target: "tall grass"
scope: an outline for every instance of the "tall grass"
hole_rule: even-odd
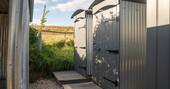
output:
[[[73,68],[73,49],[74,51],[73,44],[73,40],[66,41],[62,40],[55,42],[57,43],[50,44],[43,42],[42,46],[43,46],[41,51],[39,51],[38,46],[38,40],[37,35],[38,31],[32,28],[30,30],[30,78],[31,80],[35,80],[35,78],[44,76],[48,76],[51,72],[59,71],[72,70]]]

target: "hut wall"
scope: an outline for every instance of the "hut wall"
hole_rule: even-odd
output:
[[[146,57],[146,3],[141,2],[137,2],[141,0],[122,0],[120,3],[120,89],[144,89],[144,72]]]
[[[92,53],[92,49],[93,45],[92,40],[93,40],[92,27],[92,17],[93,19],[92,12],[89,10],[85,11],[84,9],[83,11],[79,13],[74,16],[73,17],[75,21],[75,28],[74,41],[75,45],[74,43],[75,49],[75,69],[80,73],[86,76],[90,76],[92,72],[92,59],[93,61],[92,56],[93,56]],[[79,11],[78,9],[75,13],[78,11]]]
[[[113,89],[117,87],[118,86],[116,81],[119,77],[118,73],[119,67],[119,56],[117,52],[118,52],[119,48],[119,4],[117,0],[108,0],[104,1],[95,6],[94,5],[93,12],[93,52],[93,80],[99,85],[105,89]],[[110,8],[108,8],[106,7],[110,5],[115,5]],[[103,10],[100,9],[103,8]]]
[[[144,89],[144,70],[146,58],[146,3],[139,0],[120,0],[119,2],[116,0],[108,1],[110,0],[106,0],[102,2],[93,7],[93,30],[94,36],[93,40],[94,44],[93,49],[93,80],[95,81],[101,86],[105,89]],[[112,4],[113,7],[109,8]]]
[[[76,19],[75,24],[75,31],[74,38],[75,52],[74,51],[75,55],[75,64],[74,62],[75,66],[75,69],[80,73],[83,75],[87,75],[87,67],[86,52],[86,24],[85,11],[84,11],[80,13],[75,16],[74,17],[75,21]]]
[[[7,65],[7,54],[8,44],[7,46],[8,42],[8,31],[9,33],[8,28],[8,15],[6,14],[0,14],[0,86],[1,84],[0,89],[4,89],[5,87],[6,77],[7,73],[6,75],[7,69],[6,71]]]
[[[87,66],[87,73],[90,77],[92,75],[93,69],[92,71],[93,66],[92,62],[93,64],[93,31],[92,33],[93,19],[92,12],[91,11],[87,11],[86,14],[86,52]]]
[[[30,0],[10,0],[9,11],[9,33],[8,46],[8,50],[7,67],[7,89],[28,89],[29,79],[29,26],[30,18],[31,14],[30,14],[32,10],[29,9],[31,8],[30,6],[34,3],[30,3]]]
[[[145,89],[170,89],[170,50],[170,1],[168,0],[147,0],[147,53],[146,70]]]

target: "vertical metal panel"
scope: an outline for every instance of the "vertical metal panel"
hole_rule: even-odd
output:
[[[29,5],[29,0],[23,0],[25,1],[19,0],[10,0],[9,11],[9,29],[8,50],[7,67],[7,89],[28,89],[28,85],[29,77],[28,78],[29,69],[28,71],[29,65],[28,66],[29,59],[29,28],[30,14],[29,9],[31,5]]]
[[[76,19],[75,24],[75,32],[74,36],[75,48],[75,69],[80,73],[83,75],[87,75],[87,69],[86,71],[87,67],[86,51],[86,43],[87,45],[86,40],[86,29],[87,31],[86,26],[86,20],[85,15],[86,15],[85,11],[84,11],[80,13],[75,16],[74,17],[75,21]]]
[[[157,45],[157,41],[156,37],[157,39],[157,34],[155,30],[156,30],[156,27],[152,28],[149,28],[147,31],[147,57],[145,71],[146,71],[145,76],[146,77],[145,82],[145,89],[156,89],[156,81],[155,83],[156,79],[155,79],[156,77],[156,68],[155,70],[156,66],[156,58],[158,57],[154,56],[158,53],[156,51]]]
[[[170,88],[169,83],[170,83],[169,79],[170,71],[169,73],[170,67],[169,68],[170,62],[170,60],[169,62],[170,56],[169,57],[170,49],[170,25],[165,25],[167,26],[161,26],[152,28],[148,28],[148,36],[147,41],[148,39],[147,48],[147,53],[146,70],[146,76],[145,83],[146,81],[145,89],[168,89]]]
[[[146,4],[144,3],[131,2],[125,1],[121,1],[120,4],[120,44],[120,89],[144,89],[143,85],[144,81],[143,82],[144,76],[144,69],[146,53],[146,28],[145,30],[146,22]]]
[[[8,47],[8,40],[7,42],[8,38],[8,15],[6,14],[0,14],[0,86],[1,84],[0,88],[4,89],[6,86],[6,71],[7,57],[7,50],[6,50]]]
[[[21,71],[20,73],[22,74],[22,78],[21,82],[22,81],[21,85],[21,89],[28,89],[29,87],[29,27],[30,17],[29,0],[25,1],[27,0],[25,0],[23,3],[22,17],[21,26],[22,32],[21,30],[22,34],[21,32],[21,44],[20,42],[21,52],[20,54],[21,58],[21,64],[22,62],[21,67]]]
[[[93,72],[92,68],[93,54],[93,37],[92,28],[93,22],[92,24],[93,18],[92,13],[87,14],[89,13],[87,11],[86,20],[86,31],[87,35],[86,33],[86,38],[87,44],[86,42],[87,48],[86,55],[87,55],[86,59],[87,57],[87,73],[88,75],[92,75],[92,70]]]
[[[170,79],[169,81],[170,74],[169,69],[170,71],[170,54],[169,56],[170,52],[170,26],[168,25],[169,26],[159,27],[157,33],[158,31],[157,36],[157,48],[158,46],[157,51],[157,85],[156,89],[170,89]]]
[[[117,52],[119,48],[119,7],[118,2],[116,3],[114,3],[118,0],[111,1],[107,0],[109,1],[102,2],[97,5],[94,7],[93,8],[93,31],[94,36],[93,40],[94,44],[93,52],[93,56],[94,64],[93,62],[94,69],[93,76],[93,80],[97,82],[97,84],[106,89],[118,88],[116,83],[118,79],[118,74],[119,70],[118,63],[119,65],[118,56],[119,56]],[[98,10],[100,9],[109,6],[107,5],[112,5],[114,6],[103,10],[102,9],[99,13]],[[106,3],[106,2],[110,2],[111,3]],[[101,7],[102,6],[104,7]]]
[[[170,11],[170,1],[168,0],[155,0],[154,3],[150,0],[147,1],[149,7],[146,9],[148,10],[147,12],[152,9],[154,9],[157,11],[152,11],[149,13],[148,14],[147,21],[148,23],[150,19],[152,15],[152,13],[156,13],[156,17],[152,17],[154,19],[156,19],[157,20],[152,22],[157,24],[151,26],[147,25],[148,35],[148,44],[147,42],[148,47],[147,52],[146,71],[146,83],[145,88],[148,89],[169,89],[170,87],[169,85],[170,81],[170,71],[169,67],[170,61],[169,63],[170,55],[169,57],[170,49]],[[152,7],[153,5],[157,7]]]

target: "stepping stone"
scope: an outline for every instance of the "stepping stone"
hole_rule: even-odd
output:
[[[103,89],[101,88],[92,82],[88,82],[86,83],[81,83],[71,84],[67,84],[63,85],[63,88],[66,89]]]
[[[54,75],[58,82],[59,83],[62,85],[63,84],[68,84],[77,83],[90,82],[91,80],[92,79],[88,79],[80,74],[74,71],[64,71],[62,72],[53,72]]]

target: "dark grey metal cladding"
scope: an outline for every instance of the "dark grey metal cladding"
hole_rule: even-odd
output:
[[[0,85],[3,83],[6,78],[6,74],[7,70],[6,72],[7,60],[7,54],[8,40],[8,30],[9,32],[8,27],[8,9],[9,1],[7,0],[1,0],[0,3],[0,81]],[[2,81],[3,79],[3,82],[1,82]]]
[[[156,51],[157,45],[156,47],[157,41],[156,43],[157,39],[156,40],[157,36],[156,27],[154,28],[148,28],[147,33],[147,57],[145,69],[145,78],[146,76],[145,83],[145,89],[156,89],[156,81],[155,83],[156,79],[155,79],[156,77],[156,57],[157,53]]]
[[[95,13],[94,16],[97,20],[95,23],[98,23],[94,25],[95,29],[94,35],[95,33],[94,40],[94,44],[95,42],[94,49],[94,71],[93,76],[95,81],[104,88],[106,89],[110,89],[118,87],[118,83],[117,80],[119,76],[118,77],[119,67],[118,68],[119,60],[118,54],[119,46],[119,15],[118,17],[119,9],[119,5],[116,6],[108,9],[107,9],[98,13]],[[105,16],[107,15],[111,15],[109,17]]]
[[[8,31],[9,33],[8,26],[8,15],[2,14],[0,14],[0,82],[1,80],[5,81],[6,79],[7,74],[6,76],[7,69],[6,71],[7,65],[7,55],[8,41]]]
[[[164,26],[158,27],[157,40],[157,48],[158,46],[157,51],[157,69],[158,67],[157,72],[157,89],[170,89],[170,79],[169,81],[170,75],[170,25],[166,26]]]
[[[3,13],[7,14],[8,13],[9,5],[9,0],[1,0],[0,5],[0,14],[5,14]]]
[[[103,80],[101,76],[103,76],[103,71],[100,70],[103,70],[103,61],[101,59],[101,53],[97,50],[96,49],[95,45],[93,48],[94,48],[93,51],[93,70],[92,75],[93,81],[94,81],[99,85],[101,86],[102,83],[102,79]]]
[[[85,76],[87,75],[87,62],[86,58],[84,54],[86,50],[87,49],[84,49],[76,48],[74,54],[74,58],[75,70],[78,70],[76,71]],[[83,54],[81,54],[81,53],[83,50]],[[82,57],[82,55],[83,55],[83,56]],[[80,52],[80,51],[81,51],[81,52]]]
[[[33,18],[33,14],[34,4],[34,0],[29,0],[29,4],[30,16],[30,20],[31,22]]]
[[[144,81],[144,69],[146,57],[146,28],[145,30],[146,24],[146,4],[142,3],[131,2],[127,1],[121,1],[120,4],[120,89],[144,89],[143,85]]]
[[[146,70],[146,82],[145,89],[168,89],[170,88],[169,84],[170,84],[169,76],[170,77],[170,60],[170,25],[166,25],[164,26],[155,27],[151,28],[148,28],[148,36],[147,53]]]
[[[146,89],[170,89],[170,67],[170,56],[170,16],[170,1],[168,0],[148,0],[147,3],[147,25],[148,36],[147,51],[146,71],[146,75],[145,83],[146,81],[145,88]]]
[[[80,55],[75,48],[74,55],[74,67],[76,71],[85,76],[87,75],[86,70],[86,60],[83,61],[81,57],[80,56]]]
[[[109,53],[104,52],[101,54],[104,54],[102,58],[104,61],[104,65],[103,65],[105,72],[104,70],[104,75],[102,76],[103,80],[102,85],[105,89],[110,89],[118,87],[118,81],[117,81],[119,77],[119,72],[118,65],[119,67],[118,63],[119,65],[118,58],[119,60],[119,55],[114,54],[107,52]]]

